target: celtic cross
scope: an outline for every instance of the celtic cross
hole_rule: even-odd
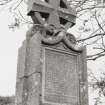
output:
[[[29,0],[29,6],[27,7],[29,7],[28,11],[29,9],[28,16],[29,14],[32,18],[35,24],[41,24],[45,26],[50,25],[56,28],[57,29],[59,29],[63,27],[65,30],[69,28],[70,27],[72,27],[75,23],[76,16],[76,12],[67,4],[67,0]]]

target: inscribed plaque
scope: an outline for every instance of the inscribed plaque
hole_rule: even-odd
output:
[[[76,105],[79,103],[79,84],[77,68],[78,64],[78,56],[75,54],[71,54],[63,51],[51,49],[49,48],[45,48],[44,53],[44,61],[43,78],[42,77],[43,85],[42,91],[43,102],[57,105],[55,104],[63,104],[67,105],[71,104]]]

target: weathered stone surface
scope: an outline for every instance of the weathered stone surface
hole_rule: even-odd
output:
[[[29,105],[39,105],[39,94],[40,96],[39,91],[40,91],[39,88],[40,81],[41,69],[41,60],[40,62],[41,56],[41,34],[38,32],[36,32],[31,38],[30,36],[28,40],[27,38],[27,46],[26,53],[27,51],[26,55],[25,70],[25,75],[27,79],[26,80],[24,83],[24,90],[27,90],[23,92],[24,105],[26,104]]]
[[[23,90],[24,78],[20,79],[19,78],[17,82],[16,83],[16,105],[22,105],[23,94]]]
[[[40,69],[41,64],[40,66],[41,60],[40,62],[41,56],[41,35],[38,31],[36,34],[35,32],[35,35],[29,39],[30,40],[26,43],[28,44],[27,47],[27,56],[26,61],[27,59],[26,64],[25,74],[28,76],[36,72],[41,72],[41,67]]]
[[[81,99],[81,103],[84,105],[88,105],[88,84],[87,77],[88,79],[87,72],[87,65],[86,60],[87,62],[86,57],[86,48],[84,48],[83,53],[82,53],[80,58],[81,60],[80,66],[81,68],[81,73],[80,86],[80,91]]]
[[[30,12],[29,14],[32,18],[35,24],[27,33],[27,36],[26,41],[20,49],[19,51],[19,55],[17,75],[16,96],[16,104],[19,105],[88,105],[88,92],[87,79],[86,58],[86,54],[85,49],[81,49],[81,48],[77,46],[75,38],[71,34],[67,34],[66,30],[66,26],[67,26],[67,30],[72,24],[74,24],[76,14],[73,11],[66,3],[68,1],[64,0],[30,0],[29,3],[30,8]]]
[[[79,104],[79,87],[78,73],[78,69],[77,69],[79,65],[78,64],[78,55],[72,54],[71,54],[58,50],[51,49],[45,48],[45,54],[44,59],[45,59],[44,63],[43,80],[43,98],[45,102],[51,103],[68,104]]]
[[[21,104],[23,105],[23,103],[29,105],[30,105],[31,102],[31,105],[40,105],[38,104],[39,102],[39,97],[37,97],[39,94],[38,89],[40,88],[36,86],[37,83],[37,81],[39,86],[40,76],[41,75],[39,75],[41,71],[41,63],[40,59],[41,55],[41,40],[39,32],[36,33],[36,34],[31,37],[28,38],[31,38],[27,40],[27,42],[25,41],[22,46],[19,50],[19,54],[17,70],[17,75],[16,92],[16,101],[17,105],[21,105]],[[35,95],[35,97],[37,98],[33,99]],[[27,50],[26,48],[27,45]]]
[[[31,0],[30,2],[29,0],[28,10],[28,14],[31,16],[35,24],[38,24],[41,23],[41,25],[47,24],[52,25],[58,29],[62,27],[62,26],[66,28],[64,29],[67,29],[75,24],[76,14],[75,10],[72,9],[68,4],[66,0]],[[36,15],[36,12],[40,14],[41,15]],[[36,20],[38,20],[37,23],[36,22]],[[33,19],[34,16],[35,19]]]
[[[26,53],[27,51],[26,58],[21,62],[20,61],[20,65],[23,63],[23,65],[19,67],[20,71],[21,69],[24,70],[20,72],[20,75],[18,76],[17,87],[17,95],[16,93],[17,101],[17,105],[21,105],[21,102],[23,105],[27,104],[28,105],[37,105],[44,104],[42,105],[62,104],[69,105],[67,104],[76,105],[88,105],[88,92],[87,79],[86,60],[86,54],[85,49],[81,52],[70,51],[72,50],[68,48],[67,47],[64,42],[57,44],[59,45],[52,45],[54,46],[43,44],[41,42],[41,34],[38,32],[28,40],[27,46],[28,50],[27,48]],[[19,51],[23,52],[26,50],[21,50]],[[24,53],[20,53],[23,55],[24,55]],[[23,48],[25,49],[25,45]],[[21,72],[22,73],[24,74],[21,75]],[[25,104],[22,103],[25,102]],[[22,77],[23,75],[23,79]]]
[[[18,56],[18,61],[17,70],[17,74],[16,87],[16,105],[22,105],[23,96],[24,84],[24,77],[25,73],[24,75],[25,70],[25,66],[26,54],[26,41],[24,41],[22,45],[19,49]]]
[[[25,64],[26,50],[26,41],[24,41],[21,47],[22,48],[19,48],[18,56],[18,60],[17,71],[17,81],[20,77],[21,78],[24,76]]]
[[[28,78],[28,94],[27,105],[40,105],[40,102],[41,98],[40,100],[41,88],[41,77],[40,73],[36,73],[32,75]]]

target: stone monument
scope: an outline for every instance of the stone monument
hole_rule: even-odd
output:
[[[33,25],[31,29],[27,32],[26,39],[23,43],[22,47],[19,50],[18,65],[17,72],[16,93],[16,105],[88,105],[88,88],[87,79],[86,58],[86,51],[85,47],[81,47],[77,45],[76,39],[73,34],[67,33],[67,29],[75,25],[76,16],[76,12],[69,6],[66,0],[29,0],[28,5],[28,14],[32,19],[34,24]]]

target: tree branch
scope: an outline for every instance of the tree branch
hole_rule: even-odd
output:
[[[90,36],[88,37],[83,39],[77,40],[77,42],[84,41],[94,38],[98,36],[102,36],[103,35],[104,37],[105,33],[98,33],[100,34],[96,34],[92,36]]]

